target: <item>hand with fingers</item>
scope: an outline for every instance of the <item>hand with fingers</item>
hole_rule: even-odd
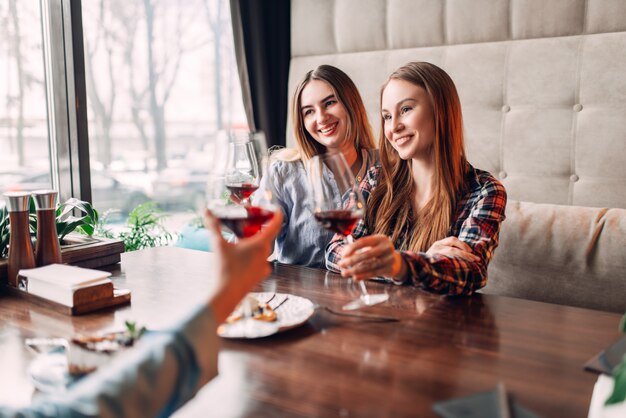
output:
[[[394,246],[391,240],[385,235],[378,234],[364,237],[359,239],[345,247],[342,254],[342,259],[338,264],[341,269],[341,273],[343,277],[351,277],[357,280],[361,280],[380,276],[392,278],[399,278],[404,276],[407,268],[403,259],[399,252],[395,250]]]
[[[451,236],[435,242],[431,246],[425,253],[429,255],[434,255],[436,254],[451,257],[455,257],[463,259],[470,262],[475,262],[480,261],[480,257],[474,254],[472,248],[466,243],[453,236]]]
[[[246,294],[259,282],[271,272],[270,265],[267,261],[267,255],[271,250],[271,246],[282,225],[283,215],[279,209],[274,215],[272,219],[260,232],[249,238],[242,238],[236,243],[229,243],[222,237],[220,221],[207,209],[204,215],[204,221],[206,228],[212,232],[212,247],[215,251],[218,268],[217,272],[218,284],[216,292],[211,302],[218,323],[222,322]]]

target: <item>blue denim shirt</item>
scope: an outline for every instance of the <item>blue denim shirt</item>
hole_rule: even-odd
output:
[[[313,201],[304,164],[299,160],[291,162],[276,160],[270,166],[268,173],[263,179],[263,185],[271,190],[276,202],[282,209],[285,215],[282,228],[276,240],[275,249],[276,260],[281,263],[302,265],[325,269],[325,248],[335,234],[320,227],[315,220],[313,213]],[[362,166],[357,177],[362,178],[370,167],[379,161],[378,149],[362,150]],[[328,175],[328,184],[338,193],[337,186],[329,170]]]
[[[206,383],[217,374],[218,337],[215,332],[216,327],[212,313],[206,304],[197,309],[177,327],[167,332],[156,332],[146,334],[137,346],[115,359],[112,364],[81,380],[61,396],[40,398],[27,408],[15,409],[0,407],[0,418],[87,417],[135,417],[139,418],[152,417],[165,417],[170,415],[192,397]]]

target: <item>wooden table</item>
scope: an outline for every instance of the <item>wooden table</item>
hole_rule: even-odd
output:
[[[408,287],[369,283],[371,293],[388,290],[390,302],[361,312],[398,317],[400,322],[384,322],[340,317],[319,309],[304,326],[265,339],[225,341],[219,359],[220,375],[205,387],[177,416],[256,417],[373,417],[434,416],[430,408],[434,402],[490,390],[500,381],[504,382],[515,400],[544,417],[586,417],[596,375],[582,370],[584,362],[619,337],[616,329],[621,315],[483,294],[465,298],[443,297]],[[168,247],[123,254],[121,266],[112,269],[116,285],[133,290],[132,306],[76,317],[70,317],[23,303],[5,295],[0,296],[0,402],[13,405],[29,404],[34,391],[25,372],[33,355],[23,348],[23,338],[35,336],[55,336],[68,337],[77,332],[92,332],[121,325],[125,319],[133,319],[153,327],[164,326],[205,298],[212,286],[211,272],[214,261],[211,254]],[[359,294],[357,288],[338,276],[321,270],[276,264],[273,273],[257,290],[289,293],[305,297],[317,304],[339,310],[342,305]]]

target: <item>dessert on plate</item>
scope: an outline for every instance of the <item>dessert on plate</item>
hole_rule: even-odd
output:
[[[71,339],[68,345],[67,352],[67,361],[69,373],[73,375],[83,375],[94,371],[99,367],[109,362],[118,353],[133,346],[145,331],[144,327],[138,329],[135,323],[126,321],[126,330],[102,334],[90,335],[79,335]]]
[[[250,315],[253,319],[261,321],[273,322],[277,320],[277,316],[275,312],[268,303],[261,303],[258,299],[251,295],[247,295],[239,304],[233,312],[226,320],[227,323],[233,323],[238,321],[245,317],[248,308],[250,311]],[[245,305],[248,304],[249,308]]]

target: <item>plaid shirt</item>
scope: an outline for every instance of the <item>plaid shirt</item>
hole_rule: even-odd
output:
[[[452,295],[468,295],[485,286],[487,281],[487,266],[499,241],[498,236],[501,222],[505,219],[505,210],[507,198],[503,185],[487,172],[470,167],[466,179],[465,192],[458,201],[453,222],[448,232],[448,236],[455,236],[473,249],[473,254],[480,256],[480,261],[475,262],[438,254],[429,255],[423,252],[416,253],[408,251],[402,251],[413,228],[410,224],[393,245],[399,250],[408,267],[408,273],[403,283],[411,283],[437,293]],[[337,264],[341,258],[342,249],[347,243],[342,236],[336,235],[326,248],[326,267],[333,271],[339,271]],[[378,165],[371,168],[360,185],[360,189],[366,202],[377,183],[382,168]],[[352,234],[355,239],[369,235],[364,220],[359,220]]]

